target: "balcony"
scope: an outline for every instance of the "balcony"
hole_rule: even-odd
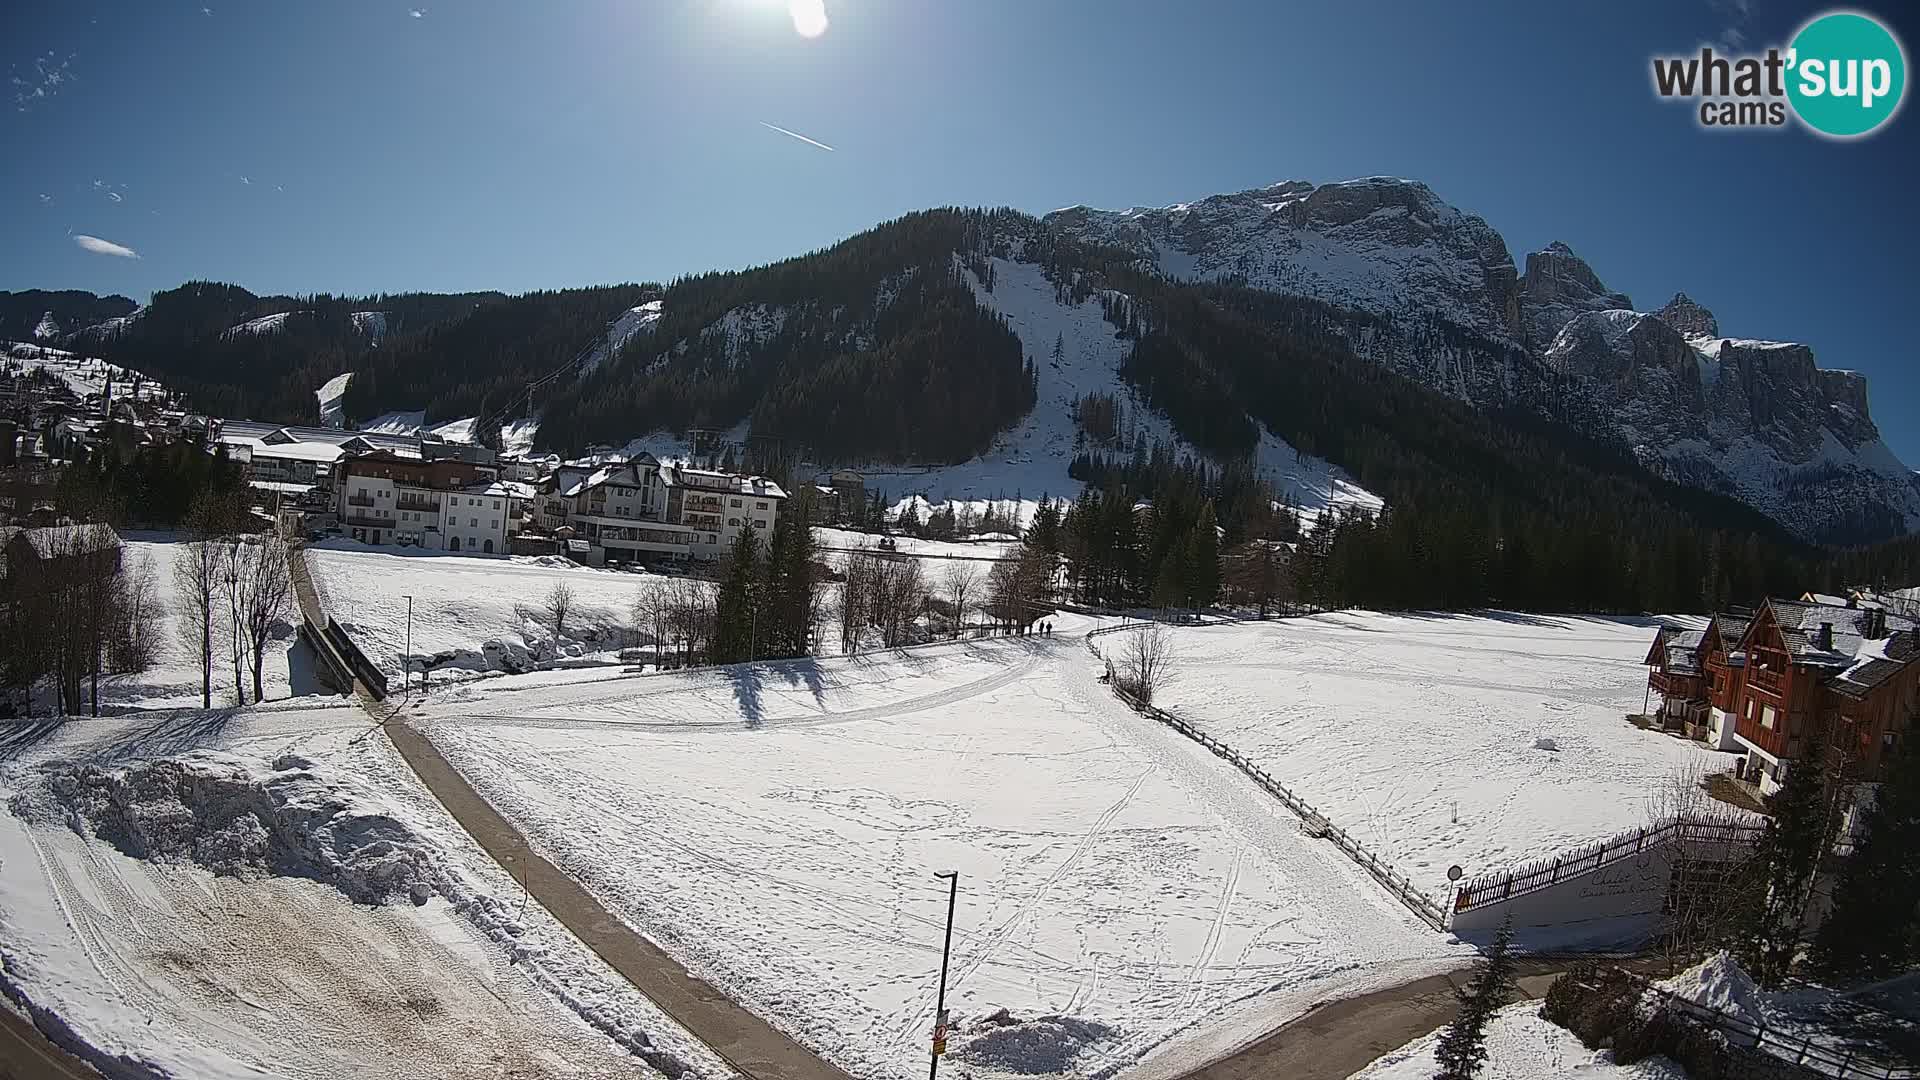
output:
[[[397,528],[397,523],[392,519],[349,514],[341,519],[341,525],[390,529]]]
[[[370,496],[349,496],[346,501],[347,505],[351,507],[373,507],[376,501]]]
[[[1757,667],[1748,669],[1747,682],[1750,687],[1758,689],[1777,698],[1783,695],[1786,673],[1770,669]]]
[[[1670,698],[1703,698],[1702,681],[1699,676],[1654,671],[1649,674],[1649,686],[1656,692]]]

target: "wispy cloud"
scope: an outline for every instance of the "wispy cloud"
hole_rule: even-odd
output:
[[[413,8],[409,10],[409,15],[415,19],[422,19],[427,15],[427,8]]]
[[[108,199],[116,203],[123,202],[123,197],[117,192],[113,192],[109,191],[106,196]]]
[[[40,202],[44,205],[51,205],[54,201],[53,196],[47,193],[40,193],[38,197]]]
[[[91,253],[131,259],[140,259],[139,254],[129,247],[87,234],[74,234],[73,239],[80,248]]]
[[[834,147],[791,130],[763,121],[759,121],[761,126],[811,145],[826,151],[835,151]]]
[[[243,175],[238,178],[243,185],[251,185],[252,181],[250,177]]]
[[[16,65],[9,79],[17,111],[24,112],[56,95],[64,84],[73,80],[70,68],[76,54],[70,54],[64,59],[56,59],[56,54],[50,50],[43,56],[34,58],[31,69],[23,74]]]

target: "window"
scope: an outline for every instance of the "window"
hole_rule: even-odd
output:
[[[490,528],[497,531],[500,526],[499,519],[496,518],[491,520]]]
[[[768,528],[766,519],[756,519],[754,522],[754,527],[760,529]]]
[[[497,500],[492,500],[491,508],[497,512],[500,508],[500,501],[496,499]]]
[[[1889,731],[1883,733],[1882,740],[1882,746],[1883,754],[1893,752],[1897,744],[1897,736],[1895,732]]]
[[[738,508],[742,507],[742,500],[737,498],[730,500],[730,506],[734,508]]]
[[[475,518],[470,518],[470,528],[478,528],[478,521],[477,517]]]
[[[717,535],[709,532],[706,536],[706,543],[712,545],[717,543]]]
[[[737,528],[740,524],[740,518],[731,517],[727,519],[727,525],[731,528]]]
[[[758,501],[756,504],[756,508],[762,510],[766,510],[768,505],[766,501]]]
[[[1775,726],[1777,714],[1774,706],[1768,705],[1762,707],[1760,711],[1760,720],[1762,728],[1771,729]]]

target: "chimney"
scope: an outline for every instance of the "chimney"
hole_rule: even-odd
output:
[[[1864,616],[1864,627],[1861,635],[1867,639],[1879,639],[1886,636],[1886,614],[1884,609],[1876,607],[1866,609]]]
[[[1823,651],[1830,651],[1833,647],[1833,624],[1829,622],[1823,622],[1819,624],[1819,630],[1815,644],[1817,648]]]
[[[1858,606],[1858,594],[1850,591],[1847,598],[1846,607],[1850,609],[1856,609]]]

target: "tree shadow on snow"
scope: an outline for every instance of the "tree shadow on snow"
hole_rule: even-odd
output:
[[[49,739],[63,728],[67,722],[66,718],[55,717],[35,720],[17,720],[0,723],[0,762],[9,762],[17,759]]]
[[[230,707],[210,710],[185,710],[164,714],[152,721],[128,729],[96,745],[86,756],[91,761],[104,764],[122,760],[164,757],[204,748],[225,733],[239,709]]]
[[[763,681],[759,664],[736,664],[725,667],[726,677],[730,683],[742,717],[748,729],[756,730],[764,725],[764,708],[762,698]]]

